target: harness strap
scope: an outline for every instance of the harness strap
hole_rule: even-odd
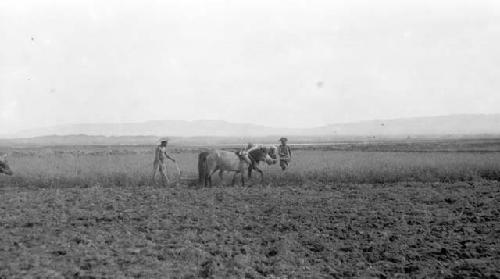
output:
[[[252,153],[248,153],[248,156],[252,163],[253,165],[255,162],[255,160],[251,154]]]

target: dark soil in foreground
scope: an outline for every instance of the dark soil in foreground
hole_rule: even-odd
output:
[[[339,185],[332,186],[316,185],[297,187],[271,187],[192,189],[180,186],[176,188],[138,187],[129,188],[105,187],[50,189],[11,188],[4,185],[0,189],[0,278],[38,277],[43,278],[193,278],[203,277],[262,278],[277,278],[408,277],[412,278],[435,277],[500,277],[500,185],[497,181],[448,184]]]

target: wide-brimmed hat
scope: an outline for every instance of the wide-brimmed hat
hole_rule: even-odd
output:
[[[160,143],[165,142],[167,142],[171,139],[167,138],[161,138],[160,141]]]
[[[280,141],[288,141],[288,139],[284,137],[283,137],[278,140]]]

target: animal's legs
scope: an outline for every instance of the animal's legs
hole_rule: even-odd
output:
[[[261,169],[256,166],[258,165],[254,165],[254,169],[260,173],[261,179],[261,183],[265,182],[264,181],[263,171]]]
[[[209,174],[207,172],[203,178],[204,180],[204,187],[207,187],[207,184],[210,188],[212,185],[211,178]]]
[[[245,185],[244,171],[243,173],[243,171],[240,172],[241,178],[242,187],[246,186]]]
[[[241,172],[237,171],[236,172],[235,171],[232,179],[231,186],[233,186],[234,187],[237,174]]]
[[[221,185],[223,182],[223,170],[219,170],[219,174],[218,174],[220,181]]]
[[[241,177],[241,181],[242,187],[245,186],[245,175],[249,175],[248,173],[252,167],[252,166],[251,162],[250,164],[240,164],[238,173],[239,172]]]
[[[217,168],[216,167],[213,171],[209,172],[209,173],[206,180],[208,180],[209,184],[209,187],[212,187],[212,182],[211,178],[214,173],[219,169]],[[206,187],[206,182],[205,185]]]

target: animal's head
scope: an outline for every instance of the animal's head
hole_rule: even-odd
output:
[[[276,164],[278,160],[277,159],[278,154],[277,147],[273,145],[270,146],[262,147],[263,155],[263,161],[264,161],[269,165]]]
[[[2,173],[8,175],[13,175],[13,173],[8,164],[7,157],[7,155],[5,154],[0,156],[0,174]]]
[[[274,164],[275,162],[276,164],[278,157],[278,150],[277,146],[273,145],[272,145],[268,147],[268,153],[272,160],[275,160]]]

